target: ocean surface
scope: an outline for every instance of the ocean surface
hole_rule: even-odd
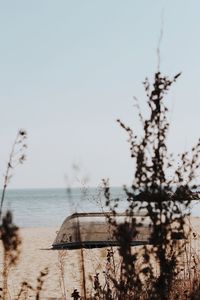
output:
[[[105,200],[102,192],[100,189],[90,188],[86,189],[80,188],[74,188],[69,190],[65,189],[26,189],[8,190],[7,189],[3,208],[4,212],[8,209],[13,212],[14,219],[14,223],[20,227],[47,227],[60,226],[66,217],[75,212],[95,212],[102,211],[102,207],[105,207]],[[125,195],[121,188],[112,188],[112,198],[120,197],[120,199],[125,199]],[[193,202],[191,210],[192,214],[196,216],[200,216],[200,203]],[[121,208],[123,210],[122,205]]]
[[[14,218],[14,223],[20,227],[45,227],[60,226],[66,217],[75,212],[97,212],[102,211],[102,206],[104,206],[105,200],[102,192],[100,189],[90,188],[86,189],[80,188],[74,188],[69,190],[65,189],[25,189],[7,190],[6,193],[3,208],[4,213],[8,209],[12,211]],[[123,192],[120,188],[113,188],[112,193],[113,197],[122,196]]]

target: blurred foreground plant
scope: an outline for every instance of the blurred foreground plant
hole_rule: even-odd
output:
[[[167,114],[168,110],[164,103],[164,97],[172,84],[180,75],[179,73],[171,79],[157,72],[154,77],[154,81],[151,87],[150,82],[146,78],[144,85],[147,96],[147,101],[150,112],[148,119],[144,119],[139,109],[139,115],[143,128],[142,136],[138,137],[132,129],[119,120],[118,121],[121,127],[128,133],[131,155],[135,162],[135,169],[133,182],[131,188],[124,187],[127,201],[126,220],[124,224],[117,225],[115,218],[109,218],[109,222],[116,227],[115,234],[120,244],[119,253],[122,258],[122,262],[120,278],[112,277],[112,282],[116,292],[115,299],[156,299],[164,300],[173,299],[173,287],[175,282],[180,274],[179,269],[179,264],[190,232],[186,227],[186,218],[189,214],[188,210],[193,199],[199,199],[198,194],[193,192],[200,186],[196,185],[197,174],[200,164],[200,141],[192,148],[191,152],[185,152],[179,156],[176,163],[173,155],[169,154],[166,142],[169,125],[167,118]],[[136,239],[140,229],[143,225],[141,221],[137,222],[137,214],[141,211],[145,212],[143,216],[150,219],[150,233],[149,245],[140,246],[139,251],[132,251],[131,245],[131,241]],[[104,192],[106,199],[106,204],[115,215],[119,200],[111,198],[110,188],[106,181],[104,181]],[[179,294],[176,299],[182,299]]]
[[[4,178],[3,190],[2,192],[0,206],[0,219],[1,221],[3,205],[5,197],[6,189],[11,178],[13,174],[12,173],[13,169],[24,162],[26,158],[26,154],[25,153],[27,146],[26,141],[27,137],[27,133],[26,130],[22,129],[21,128],[18,132],[14,142],[10,153],[9,158],[7,165],[6,172]]]
[[[3,273],[2,271],[3,279],[3,290],[2,288],[3,295],[3,299],[7,300],[8,294],[8,288],[7,284],[9,271],[12,266],[15,266],[19,258],[20,252],[21,239],[19,235],[18,227],[13,224],[12,215],[10,211],[7,211],[7,212],[3,218],[2,223],[0,227],[1,238],[3,246]]]
[[[23,163],[26,157],[25,154],[25,149],[27,148],[26,141],[27,135],[26,131],[21,129],[18,132],[15,140],[13,144],[7,165],[6,172],[4,178],[4,182],[1,199],[0,208],[0,235],[3,247],[3,271],[2,273],[3,277],[3,281],[2,296],[4,300],[8,299],[8,277],[9,271],[12,266],[15,266],[19,258],[20,252],[21,239],[19,235],[19,231],[18,227],[14,225],[13,220],[12,213],[8,210],[3,217],[3,205],[5,197],[7,187],[10,179],[12,175],[12,170],[19,164]]]

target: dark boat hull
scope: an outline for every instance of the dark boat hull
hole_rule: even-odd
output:
[[[78,213],[70,216],[66,218],[62,225],[52,246],[52,249],[68,249],[91,248],[99,248],[113,246],[119,246],[119,242],[116,237],[116,227],[117,226],[126,222],[127,222],[127,218],[126,214],[118,214],[114,216],[109,213]],[[142,223],[142,226],[136,227],[137,233],[132,239],[131,246],[134,246],[148,244],[150,236],[149,218],[143,215],[137,215],[132,218],[136,218],[138,223]],[[116,226],[113,225],[108,222],[108,216],[115,218],[116,222]],[[132,220],[129,219],[130,223]]]
[[[82,242],[78,242],[66,243],[53,244],[52,247],[53,250],[59,250],[66,249],[70,250],[83,248],[88,249],[97,248],[110,247],[119,246],[119,242],[117,241],[86,241]],[[131,246],[137,246],[149,244],[149,242],[147,241],[133,241],[132,243],[131,241]]]

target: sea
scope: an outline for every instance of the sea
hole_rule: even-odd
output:
[[[73,188],[69,189],[55,188],[51,188],[47,189],[12,189],[6,191],[3,207],[4,213],[8,210],[12,211],[14,222],[18,227],[47,227],[60,226],[66,217],[75,212],[100,212],[105,205],[105,200],[102,189],[98,188]],[[112,197],[125,197],[124,192],[119,188],[112,188]]]
[[[15,224],[20,227],[53,227],[60,226],[66,217],[75,212],[99,212],[103,209],[106,210],[105,204],[105,200],[102,189],[98,188],[73,188],[69,189],[55,188],[56,189],[51,188],[47,189],[12,189],[6,191],[3,207],[3,213],[7,210],[12,211]],[[117,198],[121,199],[119,206],[119,209],[123,211],[125,208],[124,206],[126,197],[124,191],[120,188],[111,188],[111,198],[113,199]],[[200,202],[194,201],[191,207],[191,213],[195,216],[200,216]]]

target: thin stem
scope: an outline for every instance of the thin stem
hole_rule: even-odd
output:
[[[80,226],[78,216],[77,217],[77,223],[78,239],[79,243],[80,241],[81,247],[81,262],[82,276],[83,286],[82,286],[83,288],[84,300],[88,299],[86,297],[86,281],[85,270],[84,259],[84,255],[82,245],[82,241],[81,237]]]
[[[19,135],[19,133],[18,133],[16,138],[14,142],[10,153],[9,160],[9,161],[7,165],[6,173],[4,177],[4,182],[2,194],[1,198],[0,209],[0,219],[1,221],[2,214],[2,210],[5,197],[7,185],[8,185],[9,173],[9,172],[12,167],[12,158],[13,160],[15,146],[16,146]]]

